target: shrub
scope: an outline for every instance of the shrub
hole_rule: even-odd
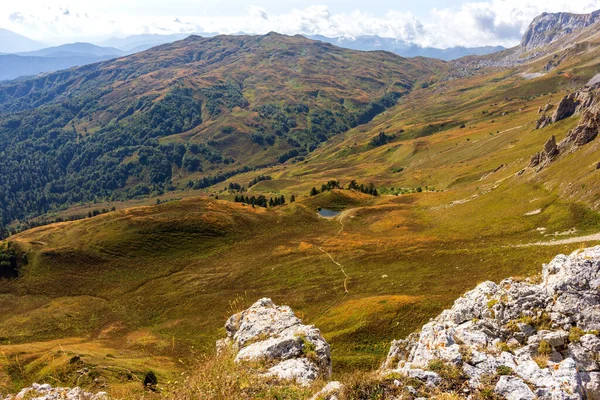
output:
[[[466,345],[460,345],[459,347],[459,351],[461,355],[462,361],[464,363],[470,363],[472,360],[472,356],[473,356],[471,347],[470,347]]]
[[[498,304],[499,301],[495,299],[491,299],[493,300],[488,301],[487,305],[489,309],[491,309],[497,304]]]
[[[371,139],[369,143],[371,146],[376,147],[382,146],[392,141],[395,137],[395,135],[388,135],[384,132],[382,131],[376,136]]]
[[[313,342],[309,341],[305,335],[299,335],[298,337],[302,345],[302,352],[305,357],[310,360],[314,362],[316,362],[318,358],[315,345]]]
[[[342,380],[344,388],[341,394],[340,398],[346,400],[363,399],[376,400],[394,398],[401,398],[406,384],[417,388],[421,385],[420,381],[413,382],[407,381],[406,377],[400,376],[395,377],[389,376],[383,378],[375,373],[366,373],[363,371],[359,371],[346,375]],[[394,384],[394,380],[399,380],[402,384],[399,386]]]
[[[478,399],[487,400],[500,400],[501,398],[500,396],[496,394],[493,387],[486,387],[482,389],[481,389],[477,397],[477,393],[473,400],[480,400]]]
[[[230,134],[234,132],[235,130],[235,128],[231,126],[224,126],[220,129],[222,133],[226,134]]]
[[[581,337],[585,335],[585,333],[581,328],[577,327],[573,327],[570,329],[569,336],[569,341],[572,343],[579,342]]]
[[[448,363],[442,360],[431,360],[428,365],[429,370],[437,373],[441,377],[443,381],[439,388],[446,391],[455,390],[459,390],[464,387],[468,379],[464,373],[462,368],[453,364]]]
[[[499,350],[505,352],[511,352],[511,348],[510,347],[507,343],[502,341],[502,342],[497,343],[497,345],[496,345]]]
[[[499,365],[501,366],[498,366],[496,371],[498,375],[512,375],[513,371],[512,368],[509,367],[504,365]]]
[[[539,345],[538,350],[538,354],[545,356],[550,356],[548,355],[552,354],[553,349],[549,342],[542,340]]]
[[[143,385],[146,387],[152,387],[157,385],[158,383],[158,379],[155,373],[151,370],[145,374],[143,381]]]
[[[548,356],[540,355],[537,356],[533,358],[533,359],[540,368],[543,369],[548,367],[548,360],[549,362]]]

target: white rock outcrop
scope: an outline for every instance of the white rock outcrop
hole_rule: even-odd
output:
[[[24,388],[17,394],[6,397],[5,400],[81,400],[108,400],[109,398],[105,392],[93,393],[86,392],[79,387],[69,388],[57,387],[55,388],[48,384],[40,384],[34,383],[32,386]]]
[[[244,311],[230,317],[225,326],[228,337],[217,342],[217,348],[232,346],[237,353],[236,362],[265,361],[270,367],[265,374],[288,380],[294,380],[301,384],[308,384],[320,377],[327,379],[331,374],[331,363],[330,348],[318,329],[313,326],[303,325],[301,321],[288,306],[276,306],[271,299],[263,298]]]
[[[507,279],[499,284],[484,282],[457,300],[451,309],[445,311],[423,327],[420,333],[411,335],[405,340],[394,341],[387,359],[382,368],[384,372],[392,371],[418,378],[429,385],[436,384],[436,377],[424,373],[431,361],[442,361],[461,367],[473,390],[481,388],[482,382],[493,382],[496,394],[508,399],[600,399],[600,246],[575,252],[569,256],[560,255],[543,267],[540,283]]]

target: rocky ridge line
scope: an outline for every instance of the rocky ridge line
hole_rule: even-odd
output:
[[[589,14],[557,13],[544,13],[534,19],[525,33],[520,44],[521,48],[528,51],[553,43],[563,37],[576,31],[590,26],[600,21],[600,11],[596,11]]]

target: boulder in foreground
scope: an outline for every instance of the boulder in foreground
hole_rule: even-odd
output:
[[[230,317],[225,326],[228,337],[217,342],[217,348],[232,346],[236,354],[236,362],[257,362],[266,363],[268,369],[265,375],[272,376],[285,380],[291,380],[306,385],[319,378],[327,379],[331,374],[331,363],[330,348],[318,329],[313,326],[303,325],[301,321],[288,306],[276,306],[271,299],[263,298],[244,311]]]
[[[429,376],[443,365],[458,367],[469,384],[467,390],[479,391],[486,385],[501,397],[509,399],[600,399],[600,246],[575,252],[569,256],[559,255],[551,263],[544,265],[540,283],[507,279],[499,284],[484,282],[457,300],[451,309],[445,311],[423,327],[419,333],[393,343],[383,368],[383,372],[393,372],[412,377],[422,377],[430,384],[439,385],[443,378]]]
[[[32,386],[24,388],[17,395],[5,397],[5,400],[76,400],[108,400],[107,393],[101,392],[95,394],[87,392],[80,388],[81,387],[68,388],[57,387],[55,388],[48,384],[40,384],[34,383]]]

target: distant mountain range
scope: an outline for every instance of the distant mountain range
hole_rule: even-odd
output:
[[[111,57],[123,56],[130,53],[113,47],[103,47],[88,43],[77,42],[72,44],[66,44],[54,47],[50,47],[35,51],[15,53],[19,56],[34,57],[48,57],[61,58],[79,56]]]
[[[218,35],[217,33],[181,33],[179,34],[162,35],[158,34],[142,34],[129,36],[122,38],[118,38],[114,37],[104,41],[95,43],[101,46],[117,48],[130,54],[145,50],[158,45],[170,43],[187,38],[191,35],[196,35],[206,37],[212,37]]]
[[[0,54],[5,53],[13,53],[18,52],[33,51],[41,49],[45,47],[45,45],[9,30],[4,29],[0,28]]]
[[[119,38],[114,37],[95,44],[81,42],[51,47],[46,47],[42,44],[26,37],[4,29],[0,29],[0,80],[9,80],[24,76],[31,75],[95,63],[144,51],[159,45],[170,43],[187,38],[191,35],[184,33],[167,35],[151,34],[142,34]],[[397,39],[374,36],[363,36],[355,38],[340,37],[336,38],[331,38],[320,35],[306,36],[311,39],[336,45],[340,47],[363,51],[385,50],[406,57],[415,57],[420,56],[445,60],[451,60],[470,55],[484,55],[503,50],[501,46],[492,46],[472,48],[460,47],[445,49],[422,47]],[[215,37],[218,33],[198,33],[204,37]]]
[[[445,49],[441,49],[428,47],[422,47],[411,43],[396,39],[376,36],[363,36],[355,38],[341,37],[331,38],[320,35],[306,36],[312,39],[333,44],[340,47],[363,51],[373,51],[380,50],[392,52],[404,57],[417,57],[419,56],[444,60],[448,61],[471,55],[485,55],[504,50],[506,49],[501,46],[491,46],[467,48],[468,47],[454,47]]]
[[[32,51],[13,54],[6,54],[0,55],[0,80],[7,80],[25,76],[75,67],[116,58],[129,54],[116,48],[102,47],[87,43],[74,43]]]
[[[228,177],[270,164],[279,164],[307,155],[332,136],[367,123],[393,105],[420,82],[448,68],[443,61],[421,58],[407,59],[388,52],[364,52],[345,49],[303,37],[271,33],[263,36],[221,36],[217,38],[190,37],[125,57],[37,77],[0,84],[0,152],[11,155],[0,157],[0,194],[11,193],[10,201],[0,201],[0,224],[5,224],[33,212],[46,212],[48,204],[72,202],[71,198],[92,200],[101,193],[107,197],[118,192],[127,199],[172,179],[184,189],[193,178],[197,190],[225,181]],[[183,144],[168,150],[159,146],[159,138],[182,134],[193,140],[194,148],[188,152]],[[34,182],[35,201],[20,195],[22,188],[8,190],[17,175],[22,182]],[[75,182],[87,182],[98,181],[98,192],[68,198],[67,191],[82,193]],[[41,133],[32,146],[21,142],[35,133]],[[50,194],[49,185],[62,185],[60,195]],[[182,170],[174,172],[171,165],[175,156]],[[78,141],[80,135],[86,136],[86,140]]]

